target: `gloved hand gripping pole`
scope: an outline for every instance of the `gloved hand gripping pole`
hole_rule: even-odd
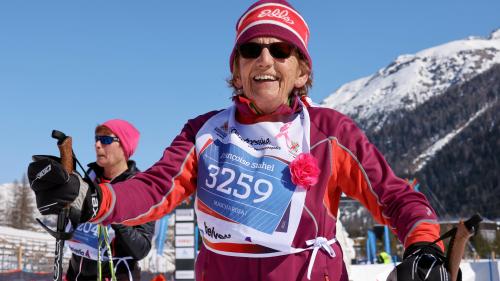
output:
[[[70,206],[67,206],[62,209],[57,218],[57,222],[56,231],[53,230],[46,226],[40,219],[36,219],[46,231],[56,239],[55,256],[53,281],[63,281],[63,257],[65,240],[70,240],[74,231],[66,232],[65,229],[69,221],[70,211]],[[57,130],[52,130],[52,137],[58,140],[57,144],[60,152],[61,164],[69,175],[74,171],[74,154],[72,148],[72,138]]]

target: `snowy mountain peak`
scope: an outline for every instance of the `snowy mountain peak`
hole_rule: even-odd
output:
[[[402,64],[413,61],[415,59],[416,55],[410,54],[405,54],[398,56],[394,62],[392,63],[395,64]]]
[[[499,28],[495,30],[490,34],[489,40],[490,39],[500,39],[500,28]]]
[[[322,106],[334,108],[341,112],[350,116],[360,122],[364,123],[369,127],[380,128],[386,120],[373,117],[401,109],[412,110],[432,97],[441,94],[452,85],[467,81],[488,69],[493,65],[500,62],[500,29],[493,32],[489,38],[470,38],[451,42],[423,50],[415,54],[407,54],[398,56],[394,61],[371,76],[359,79],[344,85],[323,101]]]

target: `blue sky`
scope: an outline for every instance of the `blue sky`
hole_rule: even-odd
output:
[[[51,129],[58,129],[73,137],[74,150],[81,163],[94,161],[93,134],[96,125],[112,118],[124,118],[135,124],[142,134],[139,146],[134,157],[140,168],[146,169],[161,157],[163,150],[180,130],[186,120],[208,111],[228,107],[231,93],[224,80],[229,76],[228,58],[233,45],[235,21],[253,1],[161,1],[157,0],[143,1],[29,1],[0,1],[0,185],[21,178],[33,154],[58,154],[55,140],[50,137]],[[313,61],[314,85],[310,96],[318,103],[346,82],[369,75],[388,64],[400,54],[407,54],[447,42],[471,36],[488,36],[491,31],[500,27],[500,0],[481,0],[363,1],[291,0],[292,5],[300,11],[308,23],[311,31],[309,50]]]

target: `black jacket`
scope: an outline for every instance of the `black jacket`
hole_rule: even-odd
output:
[[[115,237],[111,244],[113,257],[123,257],[132,256],[133,260],[126,260],[130,269],[134,281],[140,280],[140,269],[137,261],[147,256],[151,248],[151,242],[154,232],[155,221],[144,224],[132,227],[121,225],[111,225],[115,232]],[[72,254],[67,273],[67,278],[69,281],[78,280],[90,280],[95,281],[97,277],[97,261],[92,260],[87,258]],[[134,161],[128,160],[128,170],[115,178],[111,183],[116,183],[130,178],[134,175],[139,172]],[[89,168],[88,173],[91,177],[95,176],[94,182],[99,183],[103,175],[103,169],[94,162],[88,165]],[[117,280],[128,280],[129,272],[125,264],[121,261],[116,270]],[[111,277],[111,273],[108,262],[102,262],[102,278]],[[114,259],[114,266],[118,262]]]

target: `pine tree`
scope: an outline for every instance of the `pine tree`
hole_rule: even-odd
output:
[[[486,258],[490,256],[493,247],[490,244],[481,234],[480,232],[472,238],[471,239],[473,245],[476,250],[478,255],[482,258]]]
[[[9,213],[7,224],[9,227],[18,228],[19,228],[20,220],[21,215],[18,206],[19,195],[20,185],[18,180],[17,179],[13,181],[14,198],[12,201],[8,202],[9,207],[8,205],[7,209]]]
[[[7,226],[11,226],[12,224],[12,211],[13,204],[9,195],[10,187],[6,186],[5,188],[8,189],[3,193],[6,197],[0,196],[0,202],[2,202],[2,204],[0,207],[0,225]]]
[[[34,230],[34,214],[35,210],[34,205],[34,200],[32,192],[30,189],[26,175],[23,175],[20,183],[16,180],[14,183],[15,192],[14,199],[14,205],[11,209],[11,227],[22,229]]]
[[[498,259],[498,257],[500,254],[500,230],[497,230],[496,232],[495,239],[493,245],[493,249]]]

